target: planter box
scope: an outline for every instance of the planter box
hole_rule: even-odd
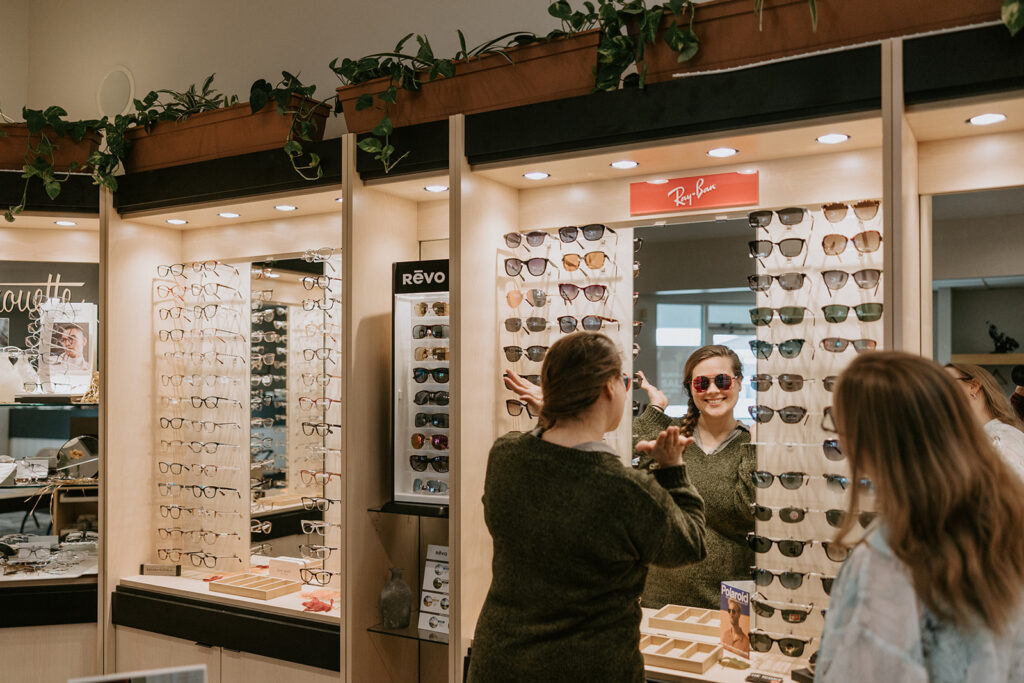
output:
[[[423,83],[420,92],[398,91],[398,102],[390,106],[390,118],[395,127],[442,120],[455,113],[472,114],[588,94],[593,89],[599,33],[595,30],[567,38],[509,49],[506,53],[513,63],[499,53],[457,64],[455,76]],[[375,99],[373,107],[360,111],[355,110],[356,100],[365,93],[376,94],[386,89],[388,79],[382,78],[355,85],[343,86],[337,89],[349,132],[366,133],[376,126],[382,117],[384,104]]]
[[[74,142],[70,137],[58,137],[51,128],[47,127],[44,132],[56,148],[54,154],[54,166],[57,171],[68,171],[72,162],[84,163],[92,153],[98,149],[101,141],[100,133],[88,131],[79,143]],[[0,125],[0,130],[6,133],[7,137],[0,137],[0,169],[21,171],[24,165],[32,162],[34,156],[28,153],[29,134],[27,125],[22,123]],[[39,135],[33,137],[32,144],[38,144]]]
[[[1000,2],[992,0],[962,0],[958,2],[935,2],[931,0],[903,0],[884,2],[873,0],[843,0],[839,2],[818,2],[818,31],[813,30],[807,0],[765,0],[762,31],[751,0],[714,0],[697,6],[694,29],[701,41],[700,51],[693,59],[682,63],[676,61],[678,55],[663,42],[660,31],[656,45],[648,47],[645,56],[648,83],[670,80],[675,73],[689,73],[739,67],[791,56],[879,41],[884,39],[999,20]],[[674,19],[669,13],[662,23],[662,30]]]
[[[193,115],[184,121],[163,121],[155,123],[148,132],[143,128],[130,129],[125,135],[132,145],[124,164],[126,173],[140,172],[284,147],[294,117],[279,115],[273,102],[253,116],[248,102]],[[318,123],[313,138],[322,141],[329,108],[322,104],[311,117]],[[298,98],[293,98],[293,106],[298,106]]]

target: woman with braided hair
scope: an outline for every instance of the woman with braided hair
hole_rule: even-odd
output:
[[[719,609],[721,580],[749,580],[754,557],[745,537],[755,529],[751,505],[756,500],[752,474],[756,467],[756,456],[748,429],[734,418],[733,412],[739,397],[743,366],[734,351],[722,345],[708,345],[699,348],[690,355],[684,367],[684,385],[689,395],[688,411],[683,418],[672,418],[663,412],[669,401],[664,393],[641,377],[641,386],[648,394],[650,403],[645,412],[633,421],[633,443],[651,440],[670,427],[677,427],[681,435],[693,439],[683,453],[691,483],[704,499],[707,529],[706,540],[707,558],[700,563],[674,568],[652,566],[648,574],[642,598],[644,607],[659,608],[668,603]],[[530,404],[535,413],[539,413],[543,398],[539,388],[509,370],[506,374],[505,384]],[[657,469],[657,464],[643,452],[638,451],[638,469],[649,471]]]

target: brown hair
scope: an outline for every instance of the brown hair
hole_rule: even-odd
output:
[[[737,354],[731,349],[722,345],[705,345],[694,351],[688,358],[685,364],[683,385],[688,397],[688,410],[683,418],[680,430],[684,436],[692,436],[699,420],[700,412],[695,403],[692,396],[692,380],[694,369],[699,363],[712,358],[723,357],[731,360],[733,374],[738,378],[742,378],[742,364]]]
[[[999,456],[974,417],[964,396],[952,377],[933,361],[901,352],[878,352],[858,356],[841,376],[834,392],[834,416],[855,481],[865,476],[873,476],[878,512],[887,525],[887,541],[894,554],[907,566],[916,594],[934,614],[962,628],[979,622],[998,633],[1018,610],[1024,578],[1024,536],[1018,532],[1024,525],[1024,485]],[[836,540],[840,542],[851,530],[859,507],[860,489],[854,485],[846,517]]]
[[[610,338],[603,334],[592,332],[576,332],[560,339],[552,344],[544,359],[541,371],[541,383],[544,398],[538,422],[543,430],[550,429],[559,421],[571,421],[597,401],[605,384],[612,378],[619,376],[623,370],[620,353]]]
[[[995,378],[985,369],[977,365],[961,363],[947,363],[945,367],[954,369],[962,376],[960,380],[978,380],[987,407],[994,418],[1017,429],[1024,431],[1024,425],[1016,415],[1012,409],[1007,398],[1003,394]]]

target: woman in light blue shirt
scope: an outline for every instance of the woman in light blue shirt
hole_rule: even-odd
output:
[[[833,412],[843,450],[851,466],[853,479],[868,476],[874,484],[879,522],[844,564],[833,587],[816,674],[817,682],[884,681],[946,683],[1024,682],[1024,516],[1024,485],[1000,457],[974,417],[955,381],[934,362],[904,353],[880,352],[859,356],[842,375],[834,392]],[[851,531],[859,507],[860,487],[854,487],[840,540]]]

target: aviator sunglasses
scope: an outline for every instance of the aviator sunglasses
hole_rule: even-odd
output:
[[[709,376],[694,376],[690,383],[694,392],[699,393],[704,393],[709,389],[712,383],[721,391],[728,391],[732,386],[734,380],[739,378],[723,373],[721,373],[713,377]]]

